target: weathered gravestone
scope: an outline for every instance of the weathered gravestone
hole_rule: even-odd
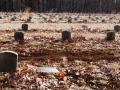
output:
[[[28,17],[26,21],[28,22],[31,22],[31,19],[29,18]]]
[[[22,24],[22,30],[27,31],[28,29],[28,24]]]
[[[17,17],[15,16],[12,18],[17,19]]]
[[[105,23],[105,19],[104,19],[100,22]]]
[[[3,51],[1,52],[0,53],[0,72],[8,72],[15,71],[17,67],[18,55],[16,52],[10,51]]]
[[[72,23],[72,18],[70,17],[68,17],[68,23]]]
[[[74,21],[77,21],[79,19],[76,17],[75,16]]]
[[[111,31],[113,30],[109,31],[108,30],[106,40],[109,40],[107,41],[111,40],[115,40],[115,31]]]
[[[15,18],[13,17],[12,16],[11,21],[15,21]]]
[[[63,31],[62,34],[62,39],[63,41],[67,39],[71,38],[71,32],[67,31]]]
[[[14,34],[14,38],[16,41],[19,40],[24,40],[24,36],[23,32],[19,31],[16,31]]]
[[[32,18],[31,14],[28,18],[31,19],[32,19]]]
[[[83,23],[87,23],[88,22],[85,18],[83,21]]]
[[[115,25],[114,28],[114,29],[116,32],[120,31],[120,26],[119,25]]]

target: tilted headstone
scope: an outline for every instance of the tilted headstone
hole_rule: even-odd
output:
[[[14,38],[16,41],[19,40],[24,40],[24,36],[23,32],[19,31],[16,31],[14,34]]]
[[[109,31],[108,30],[106,40],[109,40],[107,41],[111,40],[115,40],[115,31],[111,31],[113,30]]]
[[[120,31],[120,25],[116,25],[115,24],[114,29],[116,32]]]
[[[28,24],[22,24],[22,30],[27,31],[28,29]]]
[[[63,31],[62,34],[62,39],[63,41],[67,39],[71,38],[71,32],[67,31]]]
[[[3,51],[1,52],[0,53],[0,72],[8,72],[15,71],[17,67],[18,55],[16,52],[10,51]]]

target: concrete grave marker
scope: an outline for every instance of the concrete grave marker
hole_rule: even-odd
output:
[[[63,41],[67,39],[71,38],[71,32],[67,31],[63,31],[62,34],[62,39]]]
[[[70,17],[68,17],[68,23],[72,23],[72,18]]]
[[[24,36],[23,32],[19,31],[16,31],[14,34],[14,38],[16,41],[19,40],[24,40]]]
[[[0,19],[2,19],[2,16],[0,16]]]
[[[28,29],[28,24],[22,24],[22,30],[27,31]]]
[[[116,32],[120,31],[120,26],[119,25],[115,25],[114,28],[114,29]]]
[[[85,20],[84,18],[83,23],[87,23],[88,22],[86,18]]]
[[[11,21],[15,21],[15,18],[13,17],[12,16]]]
[[[29,18],[27,18],[26,22],[31,22],[31,19]]]
[[[17,67],[18,55],[16,52],[10,51],[3,51],[1,52],[0,53],[0,72],[8,72],[15,71]]]
[[[41,72],[48,73],[59,73],[59,71],[54,67],[38,67],[37,70],[37,72]]]
[[[106,40],[109,40],[107,41],[111,40],[115,40],[115,31],[111,31],[113,30],[109,31],[108,30]]]

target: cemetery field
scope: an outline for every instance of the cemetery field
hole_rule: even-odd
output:
[[[41,90],[104,90],[120,90],[120,80],[120,29],[116,31],[114,28],[115,25],[120,25],[120,14],[89,14],[79,13],[81,14],[75,13],[1,13],[0,26],[0,51],[9,50],[14,51],[18,53],[18,63],[16,71],[9,73],[11,74],[0,72],[0,88],[1,90],[5,88],[7,89],[11,88],[12,89]],[[55,67],[60,73],[54,73],[54,71],[50,73],[44,72],[36,72],[38,69],[38,67]],[[24,35],[24,39],[18,41],[14,40],[14,34],[18,31],[23,32]],[[67,39],[64,42],[62,39],[62,31],[68,30],[71,34],[71,38]],[[110,30],[115,31],[115,40],[106,40],[107,34]],[[28,30],[22,30],[22,24],[28,24]]]

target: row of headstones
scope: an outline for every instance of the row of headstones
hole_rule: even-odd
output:
[[[115,25],[114,28],[114,30],[109,30],[107,33],[106,40],[115,40],[115,32],[116,32],[120,31],[120,25]],[[24,39],[24,35],[23,32],[19,31],[18,31],[14,33],[14,39],[17,40],[23,40]],[[69,38],[71,38],[71,32],[67,31],[63,31],[62,34],[62,39],[63,41]],[[28,29],[28,24],[22,24],[22,30],[27,31]]]
[[[8,72],[15,71],[17,66],[18,56],[19,55],[15,52],[11,51],[2,51],[4,52],[0,52],[0,72]],[[115,30],[117,31],[120,31],[120,25],[119,27],[118,25],[113,28],[115,29],[114,31],[112,30],[113,31],[109,31],[107,32],[107,36],[106,40],[114,40],[115,39]],[[65,40],[71,38],[71,32],[67,31],[63,31],[62,34],[62,40]],[[21,32],[16,32],[15,34],[15,38],[17,41],[19,37],[20,39],[23,38],[23,33]]]
[[[26,22],[31,22],[32,16],[31,15],[27,17]],[[10,17],[12,18],[9,20],[14,21],[16,21],[14,20],[18,18],[16,16],[12,16],[14,17]],[[0,19],[2,19],[2,16],[0,16]]]
[[[33,15],[29,15],[26,20],[26,22],[29,22],[27,23],[31,22],[32,16]],[[44,21],[51,22],[52,24],[52,20],[48,19],[47,21],[47,18],[43,17],[40,15],[39,16],[43,18]],[[70,23],[72,23],[72,17],[70,16],[68,17],[66,18],[68,18],[67,22]],[[14,15],[11,19],[11,21],[16,21],[14,20],[18,18]],[[78,16],[74,18],[74,21],[77,21],[80,16],[79,14]],[[86,23],[89,21],[86,19],[82,19],[84,20],[80,22]],[[91,18],[92,21],[95,21],[95,19],[90,17],[90,16],[87,18]],[[102,19],[101,22],[103,22],[103,23],[107,21],[104,19]],[[63,18],[64,17],[60,17],[59,20],[62,20]],[[0,16],[0,19],[2,19],[2,16]],[[97,16],[96,19],[99,19]],[[110,20],[112,19],[111,17]],[[119,21],[120,23],[120,20]]]

